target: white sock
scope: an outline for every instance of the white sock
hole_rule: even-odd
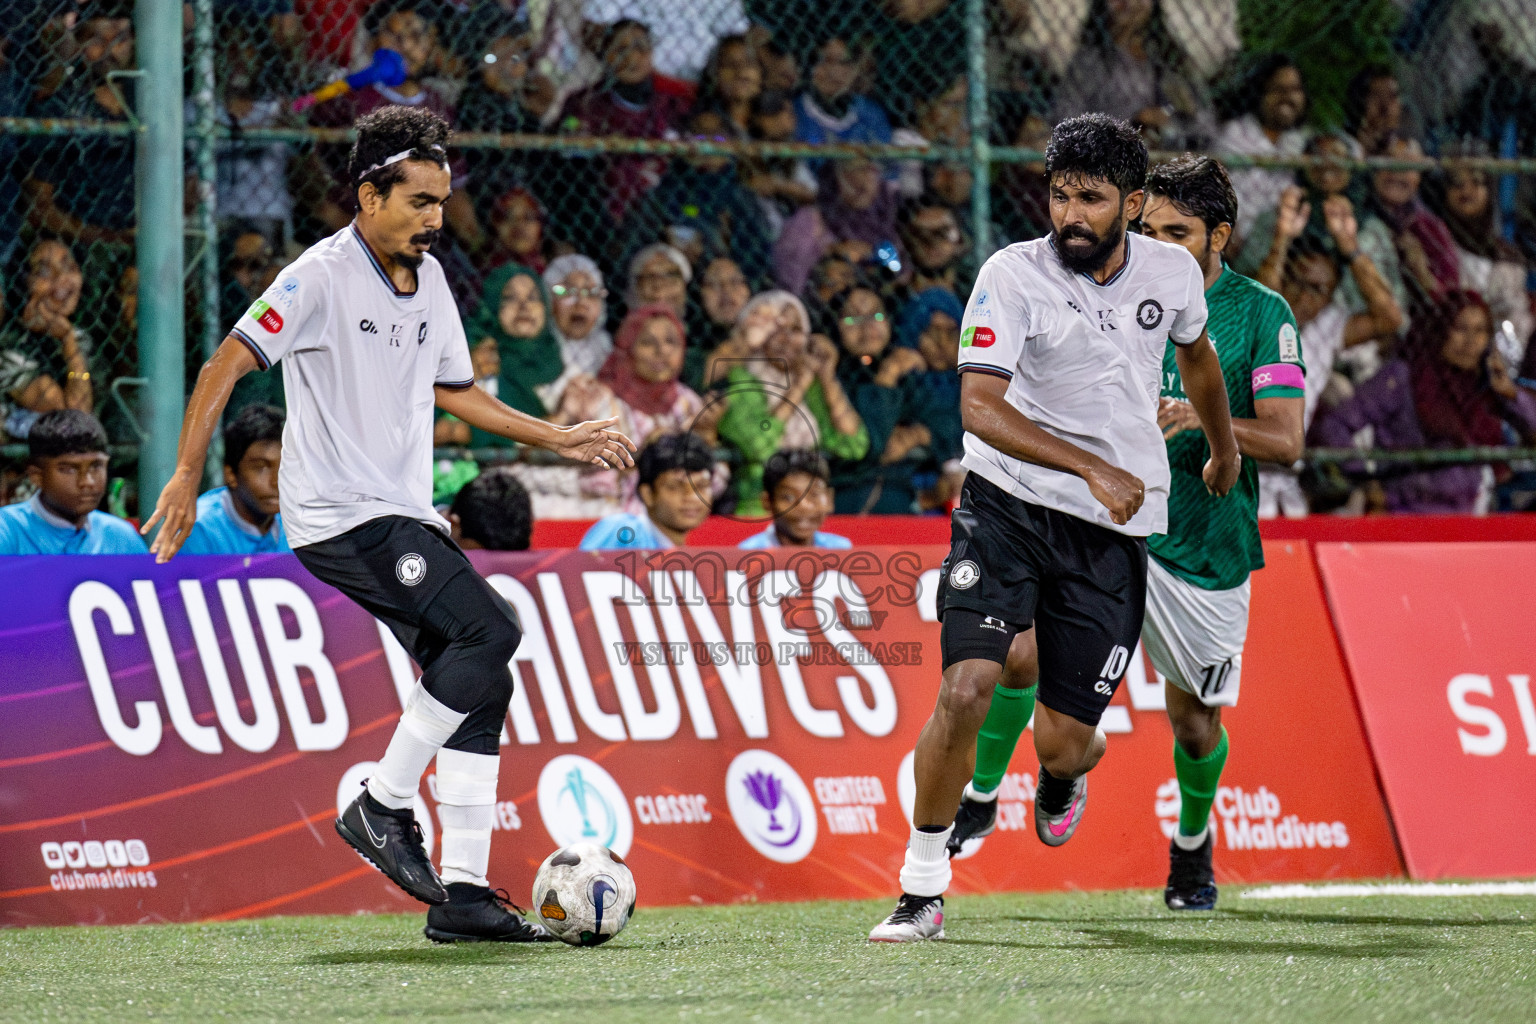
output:
[[[989,791],[983,791],[976,788],[973,782],[967,782],[964,792],[964,798],[979,802],[992,802],[996,800],[1000,789],[1000,785]]]
[[[459,882],[488,887],[487,875],[500,755],[481,755],[443,748],[437,755],[436,789],[439,800],[438,817],[442,827],[440,876],[444,884]]]
[[[1208,823],[1196,836],[1184,836],[1176,826],[1173,836],[1174,843],[1181,849],[1188,851],[1196,850],[1203,845],[1210,827]]]
[[[925,832],[913,827],[899,879],[903,892],[912,895],[930,897],[942,896],[951,880],[951,868],[946,845],[953,831],[953,824],[941,832]]]
[[[429,694],[418,680],[383,758],[369,780],[367,790],[380,804],[395,810],[408,809],[413,805],[425,769],[442,746],[467,716],[448,708]]]

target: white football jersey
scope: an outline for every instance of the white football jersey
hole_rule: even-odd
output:
[[[1061,262],[1049,237],[1015,244],[995,253],[981,269],[963,319],[959,371],[992,373],[1010,380],[1005,399],[1037,426],[1142,479],[1146,489],[1143,506],[1126,525],[1116,525],[1080,477],[1006,456],[969,432],[964,435],[965,467],[1027,502],[1052,508],[1128,535],[1145,536],[1166,531],[1169,472],[1164,440],[1155,420],[1166,343],[1190,344],[1199,338],[1207,320],[1203,275],[1196,260],[1182,247],[1129,233],[1126,263],[1102,286],[1088,275],[1069,271]]]
[[[416,292],[399,293],[354,225],[318,243],[287,267],[230,331],[249,348],[263,371],[281,360],[287,407],[279,480],[282,520],[293,548],[329,539],[379,516],[398,515],[449,528],[432,507],[432,439],[435,414],[434,386],[462,389],[473,386],[474,375],[463,325],[440,264],[429,255],[418,269]]]

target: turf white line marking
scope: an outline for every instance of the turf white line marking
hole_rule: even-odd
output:
[[[1536,881],[1509,881],[1480,883],[1412,883],[1305,885],[1281,885],[1249,890],[1239,893],[1243,899],[1273,899],[1390,896],[1448,897],[1502,895],[1536,895]]]

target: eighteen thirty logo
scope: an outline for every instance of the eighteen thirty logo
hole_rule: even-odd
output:
[[[282,330],[284,320],[265,300],[257,300],[248,311],[248,316],[255,320],[269,333],[275,334]]]
[[[961,348],[973,347],[982,348],[991,347],[996,341],[996,334],[990,327],[968,327],[962,332],[961,341]]]
[[[612,776],[596,763],[578,755],[562,755],[549,761],[540,774],[537,790],[538,807],[546,830],[557,845],[562,847],[581,842],[599,843],[622,857],[628,855],[633,839],[633,821],[625,795]]]
[[[782,863],[795,863],[807,856],[815,844],[818,826],[815,807],[809,790],[794,769],[781,758],[765,750],[749,749],[737,755],[728,767],[725,784],[729,808],[738,830],[757,851],[769,859]]]

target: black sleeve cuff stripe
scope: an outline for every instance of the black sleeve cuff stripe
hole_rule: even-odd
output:
[[[237,328],[231,328],[230,335],[244,344],[252,353],[257,360],[259,368],[263,370],[269,369],[272,363],[257,343],[242,331]]]
[[[475,380],[472,378],[468,380],[460,382],[435,382],[434,386],[457,391],[466,390],[474,386]]]
[[[958,373],[974,372],[987,374],[1011,380],[1013,376],[1012,372],[999,367],[982,364],[963,364],[958,367]]]

